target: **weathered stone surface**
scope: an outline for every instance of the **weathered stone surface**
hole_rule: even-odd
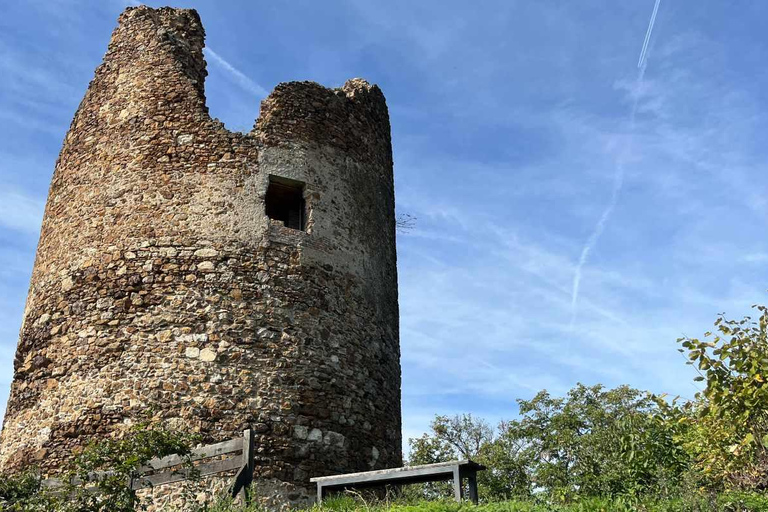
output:
[[[271,498],[297,503],[312,495],[309,477],[401,465],[400,376],[392,159],[387,108],[381,90],[359,79],[350,80],[339,90],[308,82],[280,83],[264,102],[254,130],[247,134],[231,133],[208,115],[204,94],[203,28],[194,10],[128,8],[121,16],[105,56],[73,120],[55,168],[14,365],[15,373],[0,441],[0,468],[16,468],[45,458],[44,468],[54,472],[91,438],[115,434],[150,409],[164,423],[199,431],[207,443],[238,436],[249,425],[255,426],[258,454],[255,476]],[[265,215],[265,196],[271,175],[305,183],[306,230],[292,230]]]
[[[344,436],[336,432],[327,431],[323,439],[324,443],[328,445],[334,446],[338,448],[343,448],[344,444]]]
[[[307,438],[308,441],[318,441],[322,440],[323,436],[322,432],[319,428],[314,428],[308,433]]]
[[[200,351],[199,356],[201,360],[207,362],[211,362],[215,360],[216,358],[216,352],[213,350],[209,348],[204,348],[204,349]]]
[[[308,428],[307,426],[299,425],[295,425],[294,428],[294,434],[296,438],[301,439],[307,439],[308,433]]]

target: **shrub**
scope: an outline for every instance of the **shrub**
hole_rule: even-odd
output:
[[[4,475],[0,480],[0,498],[4,511],[23,512],[132,512],[143,505],[129,483],[136,476],[138,469],[153,458],[176,454],[184,456],[189,454],[195,437],[142,423],[134,427],[122,439],[104,439],[89,444],[73,460],[69,468],[60,477],[64,485],[54,490],[47,490],[42,487],[40,478],[37,472],[30,470],[17,475]]]
[[[697,395],[694,402],[676,411],[677,421],[686,425],[680,432],[679,440],[694,457],[696,468],[702,475],[702,483],[713,489],[765,489],[768,485],[768,374],[768,309],[764,306],[753,306],[760,314],[757,322],[748,317],[739,321],[729,320],[721,315],[715,323],[716,334],[706,332],[703,340],[692,338],[680,338],[681,352],[687,351],[688,364],[693,365],[700,374],[695,380],[705,382],[705,389]]]

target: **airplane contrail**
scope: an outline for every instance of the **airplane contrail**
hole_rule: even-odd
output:
[[[657,14],[661,0],[656,0],[643,45],[641,51],[640,56],[638,62],[638,67],[641,67],[645,59],[647,48],[649,43],[656,19]]]
[[[242,88],[258,97],[266,97],[269,93],[262,86],[255,82],[242,72],[231,64],[217,53],[210,47],[203,48],[204,55],[220,66],[233,77],[236,83]]]
[[[581,252],[574,274],[571,297],[571,318],[568,330],[572,331],[575,322],[577,309],[579,292],[583,268],[587,263],[589,255],[603,232],[607,223],[617,204],[620,193],[623,187],[625,171],[624,165],[626,156],[628,152],[634,130],[639,98],[639,92],[644,79],[646,67],[646,55],[661,0],[656,0],[644,41],[638,63],[639,70],[636,82],[632,107],[630,114],[630,138],[617,159],[610,199]]]
[[[571,315],[570,328],[572,329],[575,321],[579,291],[582,274],[582,270],[586,263],[589,255],[599,238],[602,234],[608,221],[616,206],[620,192],[623,186],[624,176],[624,168],[623,155],[621,155],[617,164],[610,200],[583,248],[574,275],[571,302]]]

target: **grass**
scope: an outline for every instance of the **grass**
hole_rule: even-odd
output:
[[[532,501],[507,501],[483,504],[476,506],[469,503],[458,504],[452,501],[424,501],[413,503],[407,503],[380,501],[375,502],[349,496],[340,496],[326,499],[322,506],[314,506],[307,512],[768,512],[768,496],[761,494],[747,494],[732,493],[723,495],[711,500],[700,497],[692,498],[655,501],[641,501],[624,499],[588,498],[575,503],[561,505]],[[200,510],[199,512],[265,512],[260,506],[241,507],[224,501]]]

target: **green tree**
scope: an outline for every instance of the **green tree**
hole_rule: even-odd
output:
[[[502,422],[499,426],[498,430],[501,434],[496,436],[493,441],[483,445],[477,456],[477,460],[487,467],[486,471],[480,472],[478,478],[479,490],[485,495],[497,500],[525,497],[530,497],[532,490],[528,468],[530,462],[525,457],[524,444],[518,440],[502,434],[507,430],[507,422]]]
[[[673,430],[657,416],[658,405],[651,395],[626,386],[606,390],[602,385],[589,386],[578,384],[564,398],[552,397],[545,389],[529,400],[518,400],[520,418],[503,424],[497,442],[514,455],[507,458],[520,465],[536,492],[555,502],[568,502],[585,496],[627,496],[668,495],[676,489],[687,465],[687,455],[677,443]]]
[[[518,400],[520,418],[503,422],[494,430],[481,420],[465,415],[451,417],[437,416],[431,426],[431,432],[410,441],[411,451],[410,464],[419,464],[470,458],[487,466],[487,471],[479,473],[478,482],[483,496],[492,499],[539,495],[555,502],[569,502],[588,496],[617,497],[668,496],[675,493],[688,466],[689,457],[676,439],[682,428],[671,420],[672,410],[662,401],[669,410],[665,417],[653,396],[627,386],[607,389],[600,385],[590,386],[579,384],[564,397],[553,397],[545,390],[538,393],[530,400]],[[441,486],[425,487],[424,496],[432,497],[445,491]]]
[[[693,365],[700,374],[694,380],[705,383],[705,388],[697,395],[694,401],[683,408],[671,409],[669,414],[674,416],[677,422],[685,426],[678,434],[678,438],[693,457],[703,485],[716,490],[726,488],[762,490],[768,488],[768,367],[768,307],[756,304],[759,315],[757,320],[747,317],[737,321],[727,319],[721,314],[715,322],[715,333],[707,332],[702,339],[684,337],[678,340],[682,345],[681,352],[687,352],[688,364]]]
[[[541,391],[532,400],[518,400],[521,419],[508,422],[502,436],[521,444],[530,476],[536,488],[558,501],[571,501],[577,496],[610,496],[644,491],[649,483],[637,478],[637,473],[628,467],[638,463],[636,445],[626,439],[627,434],[643,424],[643,428],[648,428],[649,416],[656,404],[644,393],[626,386],[608,390],[599,385],[589,387],[578,383],[564,398],[555,398],[545,391]]]
[[[529,495],[530,488],[524,466],[517,458],[517,452],[508,440],[496,436],[496,432],[488,423],[469,414],[450,416],[437,416],[431,424],[430,432],[419,437],[410,439],[409,465],[425,464],[462,459],[470,459],[485,465],[488,469],[478,474],[478,485],[481,496],[485,499],[498,500],[514,496]],[[417,487],[412,497],[423,497],[430,498],[448,495],[449,485],[430,484]]]

